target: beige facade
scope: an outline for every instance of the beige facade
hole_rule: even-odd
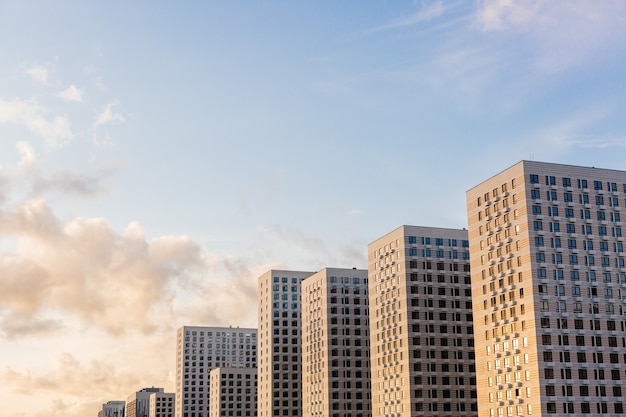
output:
[[[624,349],[623,293],[626,289],[622,228],[626,191],[626,172],[528,161],[522,161],[467,191],[467,199],[476,339],[479,414],[483,416],[604,415],[623,415],[626,372]]]
[[[302,364],[303,417],[371,417],[368,293],[367,270],[326,268],[305,279],[302,283]]]
[[[258,308],[259,352],[258,379],[258,412],[260,417],[271,417],[288,416],[297,417],[302,415],[301,390],[302,390],[301,365],[301,304],[300,300],[301,282],[314,272],[270,270],[258,278]]]
[[[148,388],[145,388],[133,393],[127,398],[126,402],[125,417],[146,417],[150,416],[150,399],[152,394],[164,394],[164,388],[159,388],[152,387]]]
[[[155,392],[150,394],[149,401],[149,412],[148,417],[174,417],[175,413],[175,394],[173,393]]]
[[[210,376],[210,395],[212,399],[210,403],[210,417],[251,416],[257,416],[257,368],[216,368],[211,371]]]
[[[257,368],[257,329],[251,328],[227,327],[183,326],[177,330],[176,377],[176,417],[208,417],[210,402],[210,370],[220,367],[240,367]]]
[[[126,403],[125,401],[108,401],[107,403],[103,404],[101,409],[98,413],[98,417],[124,417],[125,413],[125,409]]]
[[[368,245],[368,253],[372,398],[372,413],[374,417],[443,416],[477,416],[476,405],[472,312],[467,231],[463,230],[413,226],[402,226]]]

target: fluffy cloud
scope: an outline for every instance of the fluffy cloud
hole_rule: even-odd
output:
[[[0,333],[7,337],[16,338],[59,328],[63,322],[46,316],[47,312],[54,311],[56,317],[70,316],[89,326],[95,326],[113,335],[121,336],[129,332],[148,334],[164,328],[171,328],[176,319],[219,324],[240,324],[253,322],[256,312],[256,277],[262,273],[238,260],[208,254],[194,241],[184,236],[166,236],[147,241],[141,228],[137,223],[131,223],[124,233],[116,233],[103,218],[76,218],[66,222],[57,218],[45,201],[40,199],[29,201],[13,209],[0,212],[0,229],[3,236],[11,236],[18,241],[16,251],[0,253],[0,284],[4,290],[0,294]],[[18,325],[9,325],[11,317],[19,317]],[[175,315],[174,306],[180,307],[182,315]],[[183,299],[189,301],[195,307],[187,308]],[[207,315],[206,311],[215,311],[214,315]]]
[[[95,122],[94,127],[97,127],[101,125],[115,121],[123,122],[125,119],[121,114],[112,112],[112,108],[113,104],[108,104],[103,112],[98,115]]]
[[[17,98],[12,101],[6,101],[0,98],[0,124],[10,123],[14,123],[22,125],[32,132],[44,139],[49,146],[57,147],[67,144],[74,136],[68,119],[64,116],[56,116],[50,119],[44,117],[45,110],[35,99],[27,100],[22,100]]]
[[[28,75],[38,82],[45,85],[48,81],[48,71],[44,66],[34,65],[28,69],[23,72]]]
[[[17,149],[21,156],[21,159],[19,163],[20,167],[28,167],[34,165],[36,161],[35,153],[32,147],[29,143],[24,141],[21,141],[16,144]]]
[[[64,100],[69,101],[81,102],[82,100],[83,92],[75,86],[71,84],[68,88],[58,93],[57,96],[58,97]]]
[[[124,400],[131,393],[145,386],[145,377],[161,387],[167,376],[162,369],[156,370],[152,368],[146,369],[144,373],[138,372],[123,363],[115,363],[106,357],[94,360],[82,361],[74,355],[68,352],[61,352],[52,358],[51,367],[48,371],[35,373],[29,370],[16,370],[10,367],[0,370],[0,381],[5,387],[9,387],[12,394],[26,401],[36,393],[39,400],[47,399],[50,404],[38,404],[46,410],[40,413],[29,409],[29,405],[24,403],[24,409],[29,410],[26,414],[38,417],[66,417],[92,415],[96,414],[101,404],[111,399],[119,399]]]
[[[174,371],[175,329],[182,325],[255,326],[257,277],[270,268],[223,254],[209,252],[188,236],[161,236],[151,239],[138,222],[131,222],[121,232],[114,229],[106,219],[94,217],[60,218],[43,196],[51,190],[88,196],[102,191],[106,170],[89,175],[73,170],[41,173],[36,151],[30,143],[23,141],[16,144],[19,155],[14,165],[0,168],[0,313],[0,343],[10,351],[22,346],[25,357],[7,359],[4,366],[0,365],[0,384],[17,399],[12,406],[18,408],[2,410],[7,416],[76,417],[96,413],[101,403],[113,399],[123,399],[137,389],[153,385],[171,389]],[[37,392],[38,403],[14,406],[31,398]],[[53,362],[46,358],[50,354],[57,355]],[[5,121],[14,120],[5,114]]]

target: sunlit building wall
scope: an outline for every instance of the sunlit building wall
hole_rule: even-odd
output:
[[[481,416],[620,415],[624,413],[624,382],[626,378],[624,303],[626,287],[626,274],[622,217],[626,203],[626,172],[606,169],[525,161],[521,161],[469,190],[467,195],[478,374],[479,412]]]
[[[303,417],[338,417],[342,416],[371,417],[368,293],[367,271],[358,269],[325,268],[302,281],[302,365]]]
[[[443,416],[477,416],[472,305],[469,265],[469,251],[466,230],[413,226],[402,226],[368,245],[369,294],[372,395],[372,415],[376,417]]]
[[[208,417],[210,404],[210,371],[219,367],[238,367],[257,368],[257,329],[251,328],[227,327],[183,326],[177,330],[176,377],[176,417]]]

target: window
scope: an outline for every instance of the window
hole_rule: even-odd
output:
[[[573,218],[574,216],[574,212],[573,208],[565,208],[565,217],[568,218]]]
[[[539,190],[533,190],[535,189],[531,190],[531,199],[536,200],[540,199],[540,194]]]
[[[535,184],[539,183],[539,176],[535,174],[530,174],[530,182],[531,184]]]

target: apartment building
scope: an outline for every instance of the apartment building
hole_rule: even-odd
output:
[[[368,293],[367,270],[351,269],[325,268],[302,281],[302,365],[303,417],[338,417],[342,416],[371,417]]]
[[[527,161],[521,161],[469,190],[467,199],[477,360],[479,416],[606,415],[624,414],[626,372],[624,306],[623,293],[626,289],[626,275],[622,216],[626,205],[626,172],[614,170]]]
[[[214,368],[210,374],[210,390],[212,400],[210,404],[210,417],[245,416],[257,416],[257,368]]]
[[[219,367],[238,367],[257,368],[257,329],[251,328],[227,327],[183,326],[177,330],[176,367],[176,417],[208,417],[210,406],[210,371]]]
[[[126,403],[125,401],[109,401],[102,405],[101,409],[98,413],[98,417],[124,417],[125,413],[124,414]]]
[[[131,394],[126,401],[125,417],[146,417],[150,416],[150,399],[152,394],[164,394],[164,389],[162,388],[148,387],[150,388],[144,388]]]
[[[260,417],[302,416],[301,339],[301,303],[300,294],[302,281],[314,272],[270,270],[258,278],[258,318],[259,340],[258,391],[258,413]]]
[[[148,417],[174,417],[175,413],[175,393],[156,392],[152,392],[149,397],[149,410]]]
[[[376,417],[441,416],[477,416],[473,331],[468,239],[466,230],[415,226],[402,226],[368,245],[368,258],[372,396],[372,415]]]

